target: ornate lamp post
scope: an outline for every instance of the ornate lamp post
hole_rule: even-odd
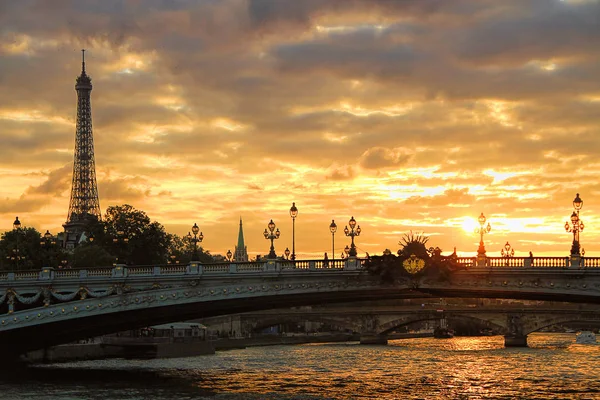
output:
[[[360,236],[361,230],[360,225],[356,226],[357,223],[353,216],[352,216],[348,223],[350,227],[348,230],[348,226],[345,226],[344,231],[345,235],[351,237],[351,244],[348,255],[351,257],[356,257],[357,253],[355,244],[354,243],[354,237],[356,236]]]
[[[332,234],[332,261],[336,260],[335,259],[335,251],[334,236],[337,230],[337,226],[332,218],[332,221],[329,227],[330,231]]]
[[[507,240],[507,242],[504,246],[504,247],[501,251],[501,256],[505,258],[509,258],[514,257],[514,250]]]
[[[17,248],[13,249],[13,253],[12,260],[14,260],[16,267],[17,271],[19,268],[19,261],[24,258],[20,256],[19,242],[19,238],[21,230],[21,223],[19,220],[18,215],[13,223],[13,230],[15,231],[16,241],[16,247]]]
[[[276,231],[275,230],[276,226],[272,219],[271,219],[268,225],[268,231],[266,227],[263,233],[263,234],[265,238],[266,239],[271,241],[270,251],[267,257],[267,258],[272,259],[276,259],[277,257],[274,247],[274,240],[279,238],[280,236],[280,232],[278,227]]]
[[[489,222],[488,222],[487,226],[485,225],[486,221],[486,218],[482,212],[478,219],[479,225],[480,223],[480,228],[476,228],[475,231],[476,234],[480,234],[480,242],[477,253],[479,258],[485,257],[486,252],[483,240],[483,236],[491,231],[491,226]]]
[[[113,239],[113,243],[116,245],[119,243],[123,243],[126,247],[130,239],[126,236],[124,231],[120,230],[121,231],[117,231],[116,235]],[[119,255],[123,254],[123,252],[121,249],[122,246],[119,246],[118,251]],[[116,257],[115,264],[115,265],[119,263],[119,257]],[[123,262],[126,263],[125,256],[121,257]]]
[[[195,222],[192,228],[192,233],[188,232],[187,239],[194,245],[194,249],[192,257],[192,261],[199,261],[199,259],[197,249],[197,243],[202,242],[203,238],[204,237],[202,232],[200,232],[199,228]]]
[[[53,235],[47,230],[45,234],[43,236],[41,242],[40,240],[40,244],[46,251],[47,252],[48,264],[50,264],[50,252],[51,246],[52,246],[56,245],[56,241],[54,239]],[[52,267],[52,264],[47,266]]]
[[[226,257],[229,262],[233,261],[232,260],[232,254],[231,250],[228,250],[226,254]]]
[[[288,260],[290,256],[290,252],[289,248],[285,247],[287,248],[285,249],[284,253],[286,260]]]
[[[571,224],[569,224],[569,221],[565,222],[565,231],[573,233],[573,241],[571,251],[571,256],[581,256],[581,251],[579,237],[579,232],[583,231],[584,227],[583,221],[579,217],[579,212],[583,206],[583,202],[578,193],[577,193],[573,203],[574,210],[570,218]]]
[[[296,256],[295,251],[295,220],[298,214],[298,210],[296,206],[294,201],[290,209],[290,215],[292,219],[293,223],[292,247],[291,260],[295,260]]]

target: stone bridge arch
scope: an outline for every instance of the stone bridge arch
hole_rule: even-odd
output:
[[[361,326],[360,322],[355,319],[343,318],[327,317],[315,315],[305,315],[301,314],[297,315],[289,314],[283,314],[280,316],[276,316],[265,318],[258,318],[243,321],[243,326],[247,329],[255,332],[269,327],[288,323],[297,324],[305,322],[313,322],[332,325],[356,332],[360,330]]]
[[[527,335],[555,325],[560,325],[578,322],[593,324],[600,326],[600,314],[574,314],[554,315],[539,315],[523,316],[523,324],[522,329],[523,335]]]
[[[468,320],[475,321],[486,324],[490,327],[502,332],[507,330],[505,315],[491,314],[475,314],[446,312],[442,313],[435,311],[430,311],[428,312],[423,312],[403,315],[380,323],[376,331],[378,335],[386,335],[398,328],[404,326],[419,322],[439,320],[443,318],[450,319]]]

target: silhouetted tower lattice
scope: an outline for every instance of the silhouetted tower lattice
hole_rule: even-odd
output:
[[[77,243],[87,224],[91,220],[99,220],[101,217],[95,170],[95,160],[92,128],[91,105],[91,96],[92,86],[91,79],[85,72],[85,50],[82,50],[82,73],[77,77],[75,88],[77,92],[77,115],[75,148],[71,194],[67,222],[64,226],[66,234],[66,247],[72,247]]]

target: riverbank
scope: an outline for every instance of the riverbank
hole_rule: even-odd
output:
[[[282,345],[294,345],[310,343],[349,342],[360,340],[360,334],[352,334],[339,333],[335,334],[307,335],[267,335],[248,338],[225,338],[207,341],[177,342],[170,342],[162,340],[151,340],[154,338],[128,338],[128,340],[116,340],[120,338],[108,337],[97,343],[67,344],[30,352],[21,357],[21,361],[27,364],[42,364],[107,359],[111,358],[138,359],[189,357],[213,354],[217,351],[224,351],[243,348]],[[408,333],[388,335],[388,340],[431,337],[432,333]]]

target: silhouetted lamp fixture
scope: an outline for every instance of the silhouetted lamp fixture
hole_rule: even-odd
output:
[[[295,202],[293,202],[289,212],[293,222],[293,230],[292,243],[292,247],[291,260],[295,260],[296,256],[295,251],[295,220],[298,214],[298,210],[296,206],[295,207]]]
[[[508,240],[501,251],[501,256],[507,258],[514,257],[515,252],[511,245],[510,246]]]
[[[232,254],[231,250],[228,250],[226,254],[227,260],[231,262],[232,258]]]
[[[565,231],[573,233],[573,241],[571,251],[571,256],[581,256],[580,237],[579,233],[584,230],[584,225],[583,221],[579,218],[579,212],[583,206],[583,202],[578,193],[577,193],[573,203],[574,210],[570,218],[571,224],[569,224],[569,221],[565,222]]]
[[[289,248],[286,247],[285,251],[284,252],[285,258],[288,259],[289,259],[290,255],[290,251]]]
[[[334,236],[337,230],[337,225],[336,225],[334,220],[332,218],[332,221],[329,227],[330,231],[332,234],[332,261],[335,260],[335,251]]]
[[[193,243],[194,247],[193,255],[192,257],[192,261],[197,261],[199,260],[197,248],[197,243],[202,242],[204,237],[203,234],[196,223],[192,226],[192,234],[188,233],[187,237],[190,242]]]
[[[344,231],[345,235],[351,237],[351,244],[350,249],[348,255],[351,257],[356,257],[357,253],[355,244],[354,243],[354,237],[356,236],[360,236],[361,230],[360,225],[356,226],[357,223],[353,216],[352,216],[348,224],[351,228],[349,230],[347,225],[344,229]]]
[[[276,259],[277,257],[274,247],[274,240],[279,238],[280,236],[280,232],[278,227],[275,231],[276,226],[272,219],[271,219],[269,223],[268,224],[268,231],[266,227],[263,233],[263,234],[265,238],[266,239],[271,241],[270,251],[267,258],[272,259]]]
[[[491,226],[489,222],[485,226],[486,220],[486,218],[482,212],[478,219],[478,221],[480,225],[480,227],[475,229],[475,234],[480,234],[480,241],[477,253],[478,253],[478,257],[485,257],[486,252],[483,240],[483,236],[491,231]]]

